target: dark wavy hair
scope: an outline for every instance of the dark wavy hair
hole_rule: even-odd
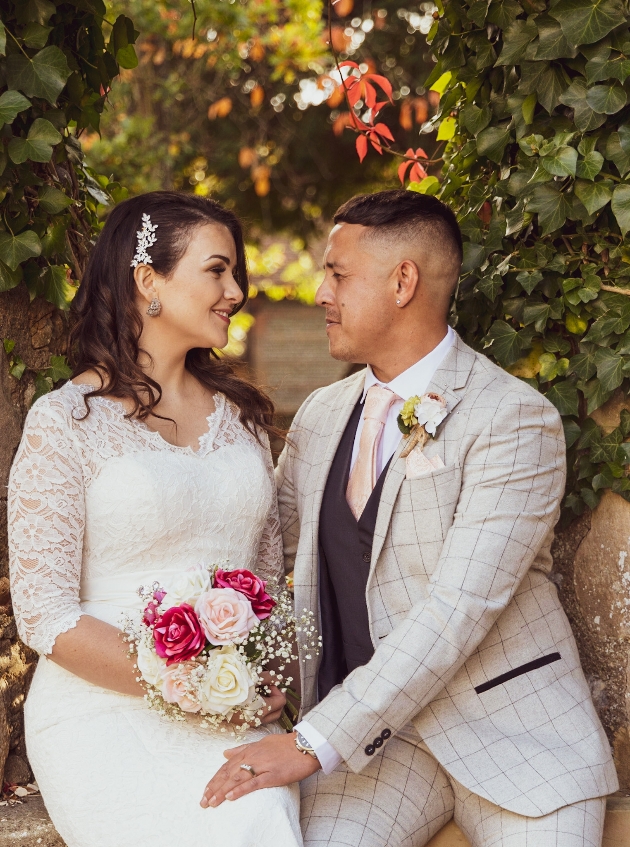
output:
[[[243,302],[233,311],[237,311],[246,303],[249,285],[242,228],[237,216],[211,199],[176,191],[155,191],[123,201],[112,209],[93,250],[72,308],[74,318],[70,341],[70,354],[74,377],[94,369],[101,375],[102,385],[85,394],[86,414],[89,414],[89,398],[107,395],[130,400],[134,408],[127,415],[144,420],[152,414],[162,396],[161,386],[138,366],[142,320],[136,304],[136,287],[131,262],[136,251],[136,232],[142,228],[142,214],[150,214],[152,223],[158,225],[156,242],[148,249],[157,274],[170,277],[183,256],[196,228],[209,224],[221,224],[229,230],[234,240],[237,258],[234,276],[243,294]],[[194,348],[187,353],[185,368],[210,390],[221,392],[239,408],[241,421],[257,438],[259,429],[275,436],[282,434],[273,424],[274,407],[268,396],[253,385],[235,375],[233,368],[211,348]]]

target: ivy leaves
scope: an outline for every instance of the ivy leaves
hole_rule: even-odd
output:
[[[10,88],[22,91],[26,96],[43,98],[54,105],[70,74],[70,70],[66,57],[58,47],[50,46],[36,53],[32,59],[21,53],[15,53],[7,57],[6,64],[6,70],[7,82]]]
[[[625,4],[617,0],[560,0],[551,5],[525,0],[495,3],[447,3],[432,43],[437,63],[432,75],[439,77],[454,36],[465,45],[442,96],[442,109],[450,116],[457,115],[455,134],[445,149],[443,180],[437,195],[456,207],[465,242],[463,275],[455,308],[458,331],[474,346],[481,348],[499,364],[543,393],[561,413],[567,435],[569,473],[567,505],[574,513],[597,504],[600,491],[608,487],[630,500],[630,414],[611,437],[602,433],[591,417],[616,391],[630,388],[630,250],[624,240],[630,229],[630,28]],[[481,64],[475,53],[489,49],[466,33],[488,26],[490,45],[498,57],[494,66]]]
[[[125,197],[124,190],[86,168],[75,130],[87,127],[98,131],[100,114],[110,82],[119,73],[119,65],[131,68],[136,60],[133,44],[137,35],[129,19],[121,15],[112,26],[104,23],[105,7],[100,0],[68,0],[60,5],[44,0],[33,0],[1,5],[0,18],[0,294],[24,283],[31,298],[42,297],[60,309],[67,309],[74,296],[90,244],[100,229],[100,213],[115,191],[118,199]],[[67,364],[59,357],[49,368],[35,376],[36,397],[52,388],[55,382],[68,376]],[[29,367],[5,347],[13,376],[20,380]],[[110,31],[107,41],[102,27]]]
[[[616,27],[624,23],[626,19],[622,0],[560,0],[549,12],[560,24],[563,33],[568,42],[575,45],[590,44],[600,40]]]

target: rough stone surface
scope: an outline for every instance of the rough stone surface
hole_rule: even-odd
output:
[[[4,773],[4,778],[7,783],[21,785],[30,782],[31,778],[31,773],[29,765],[25,757],[20,756],[16,754],[10,754],[6,761]]]
[[[0,807],[0,847],[65,847],[64,843],[54,828],[47,814],[42,798],[38,796],[33,796],[25,799],[23,804],[10,807]]]

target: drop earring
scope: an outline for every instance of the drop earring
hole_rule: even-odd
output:
[[[151,317],[156,317],[160,315],[162,307],[161,301],[156,297],[154,297],[151,302],[147,310],[147,315]]]

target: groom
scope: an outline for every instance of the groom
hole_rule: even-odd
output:
[[[474,847],[600,847],[606,794],[617,789],[615,769],[581,669],[574,639],[552,582],[550,548],[565,481],[565,449],[561,421],[554,407],[540,394],[465,345],[447,323],[449,305],[457,283],[462,257],[461,235],[453,213],[435,198],[397,189],[353,198],[338,210],[325,255],[326,275],[316,299],[325,310],[331,355],[340,360],[369,363],[367,369],[310,395],[299,411],[278,468],[280,514],[288,569],[294,568],[296,607],[312,609],[319,617],[324,650],[302,672],[303,718],[294,735],[276,735],[229,751],[229,760],[209,783],[201,805],[213,806],[263,787],[302,780],[302,814],[306,846],[421,847],[453,816]],[[429,437],[408,450],[422,432],[419,424],[407,441],[400,430],[412,427],[414,410]]]

